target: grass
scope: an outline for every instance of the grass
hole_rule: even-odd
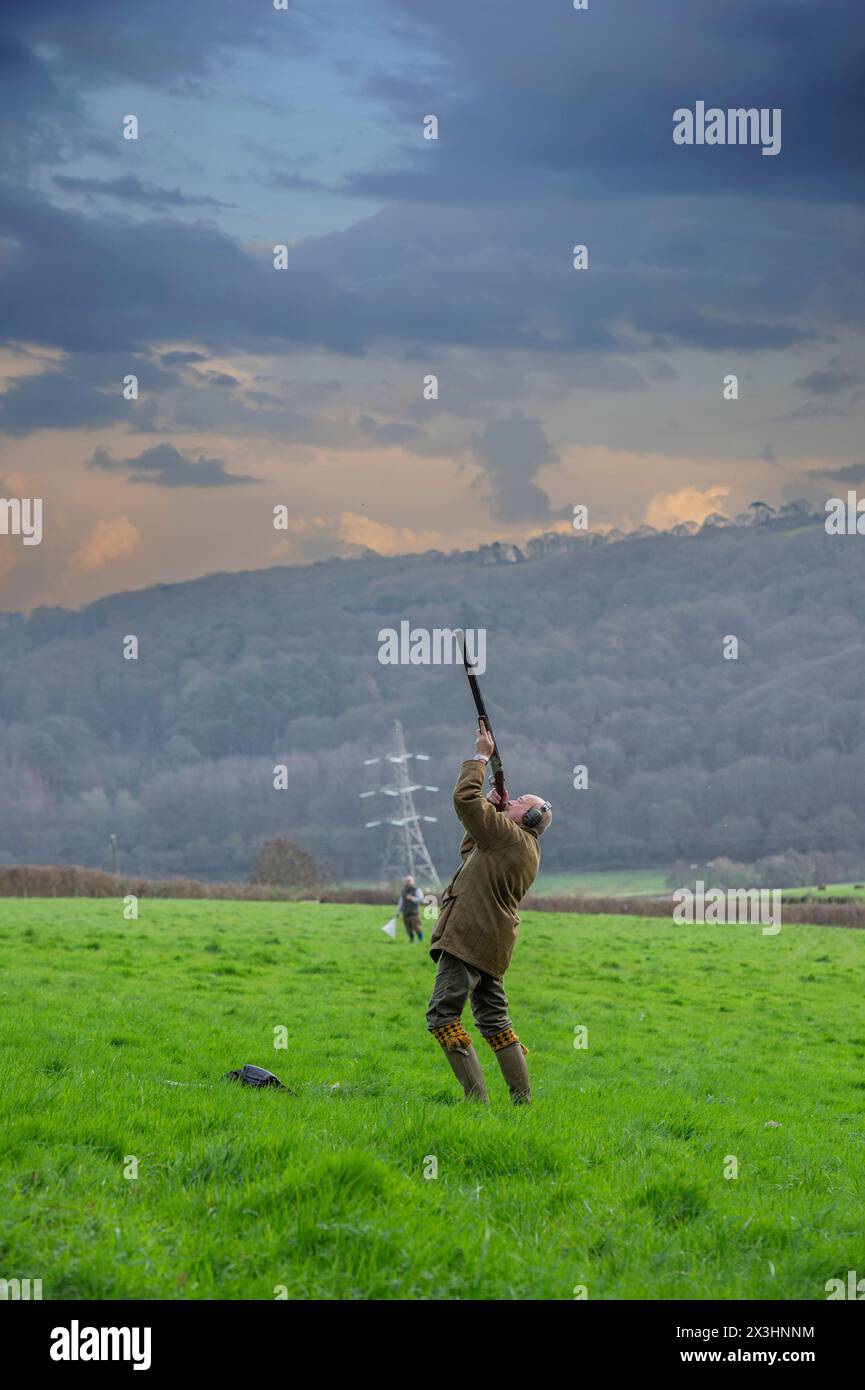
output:
[[[536,1100],[530,1109],[511,1107],[491,1053],[482,1049],[492,1107],[464,1103],[423,1018],[434,970],[423,949],[381,935],[382,909],[347,905],[144,901],[139,921],[123,922],[117,902],[79,900],[0,901],[0,1044],[0,1276],[42,1278],[44,1298],[273,1298],[279,1288],[291,1299],[568,1299],[584,1284],[590,1299],[824,1299],[826,1279],[864,1272],[865,1025],[861,1009],[865,933],[788,925],[773,939],[750,927],[677,927],[663,920],[527,913],[508,984],[516,1027],[528,1046]],[[298,1093],[255,1092],[216,1080],[247,1060],[271,1067]],[[273,1051],[274,1029],[287,1028],[288,1050]],[[588,1049],[573,1047],[577,1025],[588,1027]],[[738,1179],[723,1178],[732,1154],[739,1161]]]
[[[808,888],[790,888],[782,890],[783,900],[794,902],[803,900],[807,898],[813,898],[819,901],[824,898],[839,897],[848,898],[856,900],[865,898],[865,888],[860,883],[855,884],[851,882],[846,884],[828,884],[823,888],[819,888],[815,885]]]
[[[621,896],[635,896],[668,893],[672,891],[667,882],[669,867],[659,868],[570,871],[559,873],[541,873],[532,890],[532,895]],[[363,888],[382,888],[381,881],[362,881],[355,879],[346,887]],[[394,903],[400,890],[394,887]]]
[[[541,873],[531,893],[540,895],[637,896],[648,894],[669,894],[672,890],[667,883],[668,869],[641,869],[637,870],[601,870],[552,874]]]

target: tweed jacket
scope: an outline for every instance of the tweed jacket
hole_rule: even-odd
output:
[[[453,796],[454,808],[466,832],[460,846],[461,864],[442,896],[440,913],[431,937],[430,954],[436,962],[444,950],[497,979],[503,976],[511,961],[519,929],[518,905],[536,878],[541,860],[537,829],[525,829],[496,809],[484,796],[485,763],[470,759],[461,765]]]

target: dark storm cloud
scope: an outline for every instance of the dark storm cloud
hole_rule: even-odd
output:
[[[409,444],[417,439],[423,432],[413,425],[394,421],[381,422],[366,414],[362,414],[357,421],[357,425],[362,434],[374,442],[386,446],[397,446]]]
[[[120,371],[115,356],[73,355],[59,367],[39,373],[13,378],[0,399],[0,434],[22,436],[40,429],[102,428],[118,422],[131,423],[134,406],[122,397],[122,379],[127,373],[136,374],[141,392],[157,393],[178,384],[180,379],[175,373],[164,371],[145,359],[130,355]]]
[[[256,477],[226,473],[224,461],[200,455],[196,460],[181,453],[172,444],[163,444],[144,451],[136,457],[125,459],[114,459],[106,448],[98,448],[86,466],[91,470],[125,474],[130,483],[147,484],[170,488],[216,488],[260,482]]]
[[[270,177],[271,186],[284,188],[295,191],[311,191],[340,192],[344,190],[334,188],[320,181],[302,176],[295,173],[289,173],[273,172]]]
[[[862,383],[865,378],[860,372],[844,367],[838,359],[832,359],[826,368],[815,370],[806,376],[795,380],[793,386],[815,395],[836,395]]]
[[[135,350],[152,342],[192,338],[211,348],[320,344],[334,351],[359,354],[372,333],[399,326],[391,318],[392,306],[380,305],[371,290],[361,294],[342,283],[339,237],[318,268],[297,259],[297,269],[275,272],[270,255],[255,258],[211,224],[183,224],[166,219],[132,222],[117,217],[92,219],[58,209],[34,195],[0,186],[0,236],[9,240],[0,264],[0,332],[4,341],[44,342],[71,351]]]
[[[560,462],[547,439],[540,419],[523,415],[521,411],[513,411],[507,417],[491,422],[473,442],[473,451],[482,468],[482,486],[488,494],[492,516],[504,522],[524,523],[550,520],[556,514],[551,511],[548,495],[534,482],[534,476],[542,466]]]
[[[865,462],[841,467],[807,471],[803,476],[811,482],[820,484],[830,482],[842,485],[854,486],[865,481]]]
[[[40,374],[16,379],[0,397],[0,433],[13,436],[23,436],[39,429],[96,428],[108,426],[129,417],[129,405],[123,399],[118,388],[113,395],[98,390],[74,376],[61,371],[50,371]]]
[[[865,192],[860,144],[863,71],[860,0],[841,0],[819,6],[804,0],[728,0],[716,7],[687,0],[653,0],[653,4],[599,4],[582,14],[565,5],[549,12],[485,0],[467,6],[463,0],[380,0],[398,30],[421,35],[426,51],[414,70],[372,74],[366,90],[384,100],[407,130],[402,165],[356,171],[347,181],[347,189],[363,197],[422,201],[519,203],[523,198],[564,194],[583,197],[730,191],[758,196],[821,196],[861,201]],[[780,156],[765,159],[757,148],[673,146],[672,112],[699,99],[721,107],[782,107],[783,143]],[[440,118],[439,141],[421,140],[420,119],[429,111]]]
[[[807,403],[789,411],[780,413],[772,418],[773,423],[796,421],[813,421],[840,418],[846,414],[846,410],[833,406],[814,403]]]
[[[366,346],[376,337],[418,341],[428,350],[438,345],[502,346],[548,353],[618,353],[628,350],[614,324],[630,323],[659,350],[677,346],[750,350],[781,348],[812,339],[815,330],[791,317],[788,304],[780,318],[776,286],[779,263],[798,254],[796,231],[791,227],[785,251],[764,245],[753,248],[752,264],[769,272],[765,284],[756,272],[751,283],[743,279],[740,259],[727,247],[682,277],[663,242],[651,229],[632,225],[640,205],[629,208],[625,226],[621,206],[600,205],[580,210],[580,239],[590,246],[591,270],[580,273],[572,267],[573,209],[570,204],[551,203],[511,210],[506,219],[489,210],[390,205],[344,232],[299,243],[290,260],[301,274],[316,273],[323,283],[345,282],[344,265],[350,265],[352,296],[343,303],[343,327],[357,331]],[[690,210],[690,218],[711,238],[718,212],[709,207]],[[835,269],[847,253],[852,263],[860,254],[854,238],[846,248],[835,243]],[[835,295],[839,315],[855,313],[848,294]],[[803,276],[798,309],[815,291]],[[823,293],[821,303],[827,308],[831,298]]]
[[[108,159],[118,155],[118,140],[107,140],[103,129],[91,127],[86,116],[86,95],[110,84],[141,83],[164,93],[168,78],[209,74],[244,53],[285,52],[287,56],[311,52],[310,24],[299,22],[295,5],[286,13],[276,13],[270,5],[237,4],[234,0],[149,0],[146,4],[122,4],[115,0],[77,0],[73,6],[62,0],[4,0],[0,7],[0,163],[5,177],[28,183],[35,168],[95,150]]]
[[[388,198],[382,210],[349,228],[292,244],[288,271],[274,271],[266,247],[254,256],[212,223],[86,215],[55,207],[30,189],[0,188],[0,336],[79,353],[123,356],[176,340],[216,353],[317,348],[352,356],[385,351],[419,358],[462,348],[507,350],[543,361],[580,354],[593,378],[611,389],[637,390],[645,379],[621,358],[686,349],[748,353],[808,344],[839,325],[859,325],[864,310],[857,226],[828,218],[824,207],[786,204],[780,235],[776,200],[797,190],[851,200],[861,194],[861,161],[851,134],[859,47],[852,40],[856,6],[733,0],[711,14],[682,0],[529,11],[492,0],[370,0],[373,13],[400,35],[391,69],[374,70],[388,46],[360,47],[345,76],[371,93],[406,130],[403,167],[353,172],[345,186]],[[317,16],[314,5],[295,6],[289,14],[217,0],[121,7],[113,0],[86,0],[73,10],[61,0],[5,9],[0,20],[0,66],[21,75],[6,108],[32,145],[70,121],[72,96],[59,78],[180,85],[199,100],[205,74],[234,51],[294,45]],[[672,143],[672,110],[699,97],[718,104],[784,106],[783,153],[769,160],[756,149],[681,149]],[[138,179],[63,175],[66,190],[168,209],[194,206],[195,195]],[[64,387],[43,377],[42,386],[17,383],[3,410],[20,432],[46,386],[63,399]],[[290,170],[274,177],[313,199],[321,185]],[[440,142],[422,141],[420,121],[430,111],[441,119]],[[590,271],[573,271],[570,246],[579,241],[590,246]],[[118,417],[92,387],[82,410]],[[193,365],[202,354],[166,354],[165,365]],[[203,422],[207,410],[196,396],[188,411]]]
[[[599,207],[585,211],[581,231],[596,248],[593,273],[572,270],[567,209],[552,220],[548,208],[523,208],[504,222],[479,210],[387,207],[349,230],[293,245],[287,271],[275,271],[268,250],[255,258],[210,223],[178,223],[165,218],[131,222],[118,217],[93,219],[53,207],[33,194],[0,188],[0,235],[8,240],[0,264],[0,333],[6,342],[30,341],[79,353],[140,352],[153,343],[192,339],[213,352],[319,346],[336,353],[359,355],[378,345],[475,346],[559,354],[573,352],[613,355],[634,351],[613,324],[630,323],[656,351],[682,346],[753,351],[808,342],[816,330],[778,314],[776,279],[785,256],[796,261],[800,250],[791,227],[783,250],[755,247],[752,260],[766,263],[768,279],[745,280],[737,263],[718,256],[681,278],[667,262],[664,245],[642,245],[639,258],[614,212]],[[813,296],[825,313],[835,295],[838,317],[855,314],[856,302],[838,274],[848,248],[836,243],[829,287],[815,271],[800,284],[799,318]]]
[[[173,207],[183,208],[194,207],[228,208],[234,206],[206,195],[186,195],[179,188],[171,189],[148,183],[133,175],[121,176],[112,179],[88,178],[55,175],[52,180],[62,191],[80,194],[90,197],[109,197],[123,202],[136,203],[153,210],[162,210]]]
[[[274,12],[272,3],[257,5],[229,0],[147,0],[146,4],[123,4],[113,0],[46,0],[30,3],[26,0],[6,0],[0,10],[0,39],[6,36],[41,56],[36,60],[50,67],[54,55],[70,77],[85,78],[89,83],[127,81],[152,84],[162,90],[170,79],[190,80],[208,73],[212,64],[244,50],[305,52],[310,50],[310,26],[298,20],[300,5],[291,3],[288,12]]]
[[[268,406],[272,405],[279,406],[281,403],[281,398],[273,392],[254,390],[249,390],[246,394],[247,400],[258,406]]]
[[[162,354],[160,360],[164,366],[187,365],[203,362],[207,360],[206,355],[193,351],[187,351],[175,350]]]
[[[80,103],[76,93],[64,91],[42,61],[13,33],[3,32],[10,27],[10,13],[0,6],[0,157],[4,177],[24,181],[30,176],[31,166],[44,161],[56,161],[69,140],[67,132],[74,129],[80,120]]]

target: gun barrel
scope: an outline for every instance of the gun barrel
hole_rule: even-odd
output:
[[[479,720],[482,721],[494,742],[494,747],[489,762],[493,783],[501,799],[496,809],[503,811],[507,803],[507,791],[505,785],[503,767],[481,692],[477,677],[474,673],[467,654],[464,631],[458,629],[457,634],[464,665]]]

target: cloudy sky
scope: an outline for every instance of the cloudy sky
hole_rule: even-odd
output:
[[[574,504],[587,505],[592,527],[660,525],[806,496],[817,502],[863,479],[863,26],[859,0],[591,0],[583,12],[566,0],[286,0],[146,0],[3,0],[0,28],[0,496],[43,498],[43,543],[0,535],[0,608],[81,604],[108,592],[207,573],[360,553],[462,548],[568,527]],[[769,158],[756,146],[674,145],[673,110],[708,106],[782,109],[782,152]],[[739,376],[739,401],[723,400],[723,377]],[[574,245],[588,246],[588,270],[573,269]],[[273,529],[273,506],[288,507],[288,530]],[[138,377],[139,399],[124,400],[123,379]],[[138,118],[138,140],[124,139],[124,117]],[[424,399],[424,378],[438,377],[438,400]],[[438,118],[438,140],[423,138],[428,115]],[[287,246],[286,269],[274,269],[274,246]]]

